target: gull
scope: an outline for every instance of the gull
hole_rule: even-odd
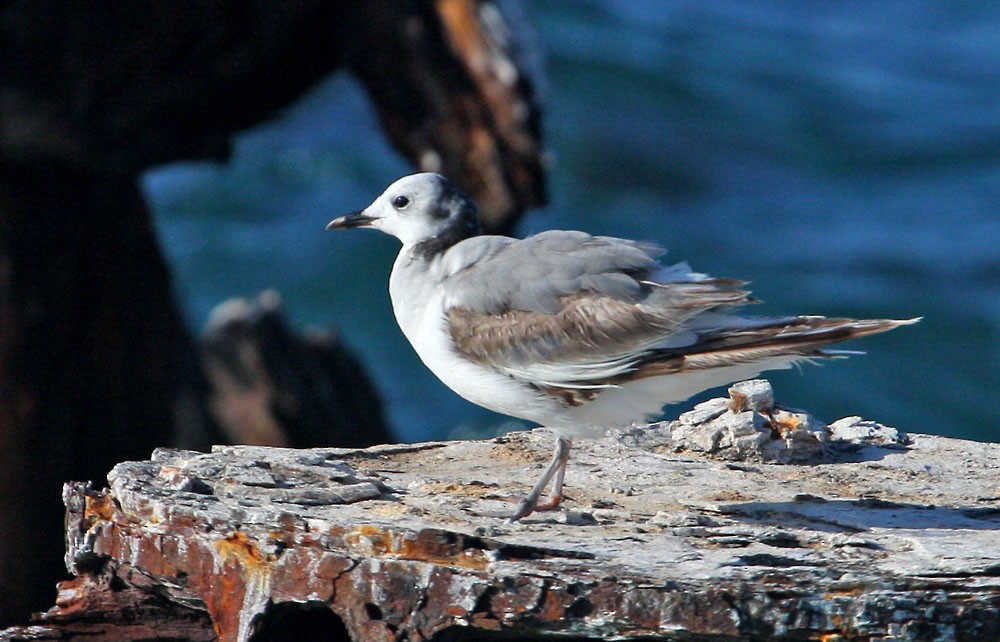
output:
[[[538,481],[508,519],[515,522],[537,510],[555,510],[563,499],[563,482],[573,438],[599,436],[609,427],[623,427],[658,416],[665,405],[680,402],[702,391],[792,365],[851,353],[821,349],[826,345],[882,332],[920,320],[861,320],[815,316],[748,317],[734,314],[732,309],[753,302],[745,282],[693,272],[685,262],[662,266],[657,260],[665,251],[656,244],[571,231],[548,231],[523,239],[481,234],[476,204],[446,178],[436,173],[419,173],[396,180],[365,209],[333,219],[326,229],[374,228],[397,238],[402,244],[389,279],[389,293],[397,323],[424,364],[456,394],[487,409],[543,425],[557,434],[554,456]],[[540,499],[551,481],[553,489],[545,502]]]

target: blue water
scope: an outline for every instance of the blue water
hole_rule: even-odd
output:
[[[761,314],[801,313],[926,319],[920,324],[857,343],[868,355],[771,375],[780,402],[810,410],[827,421],[856,413],[906,430],[997,441],[1000,433],[1000,4],[979,2],[759,0],[755,3],[606,0],[568,2],[537,1],[511,6],[530,68],[541,80],[546,147],[551,156],[551,206],[525,216],[520,234],[563,227],[658,241],[702,272],[753,280]],[[299,326],[335,326],[364,359],[383,392],[394,427],[404,440],[491,434],[519,424],[459,400],[422,367],[393,322],[385,286],[397,242],[373,232],[329,233],[322,228],[332,217],[365,205],[393,179],[412,170],[385,142],[363,93],[349,78],[335,75],[277,119],[236,138],[231,163],[175,165],[150,173],[146,185],[188,321],[197,330],[218,301],[274,287],[282,293],[290,317]]]

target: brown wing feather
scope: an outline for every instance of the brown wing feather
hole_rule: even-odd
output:
[[[655,284],[647,298],[638,304],[588,292],[561,297],[561,308],[556,314],[511,310],[496,314],[486,314],[458,306],[448,310],[449,329],[457,350],[466,357],[481,363],[502,367],[535,362],[553,362],[596,363],[631,352],[639,355],[645,346],[651,346],[683,328],[684,322],[704,311],[721,306],[739,305],[748,302],[748,291],[731,287],[739,282],[726,280],[707,280],[687,283]]]

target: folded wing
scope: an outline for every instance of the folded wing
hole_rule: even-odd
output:
[[[761,361],[787,355],[804,359],[837,355],[819,350],[824,345],[884,331],[913,321],[833,319],[818,317],[748,318],[730,314],[731,308],[753,302],[741,281],[714,279],[692,272],[683,264],[663,268],[654,259],[663,251],[655,246],[574,232],[550,232],[499,246],[459,269],[449,278],[453,295],[447,303],[447,321],[456,349],[464,356],[523,381],[550,389],[590,389],[616,386],[633,379]],[[484,283],[495,284],[487,291]]]

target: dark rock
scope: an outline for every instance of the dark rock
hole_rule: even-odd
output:
[[[381,400],[360,362],[333,332],[314,332],[301,336],[293,332],[286,321],[278,294],[269,290],[252,302],[242,299],[232,299],[216,307],[199,342],[208,386],[208,411],[229,443],[297,447],[301,448],[334,444],[345,447],[361,447],[395,441],[383,417]],[[201,443],[197,447],[206,448],[212,445]]]

